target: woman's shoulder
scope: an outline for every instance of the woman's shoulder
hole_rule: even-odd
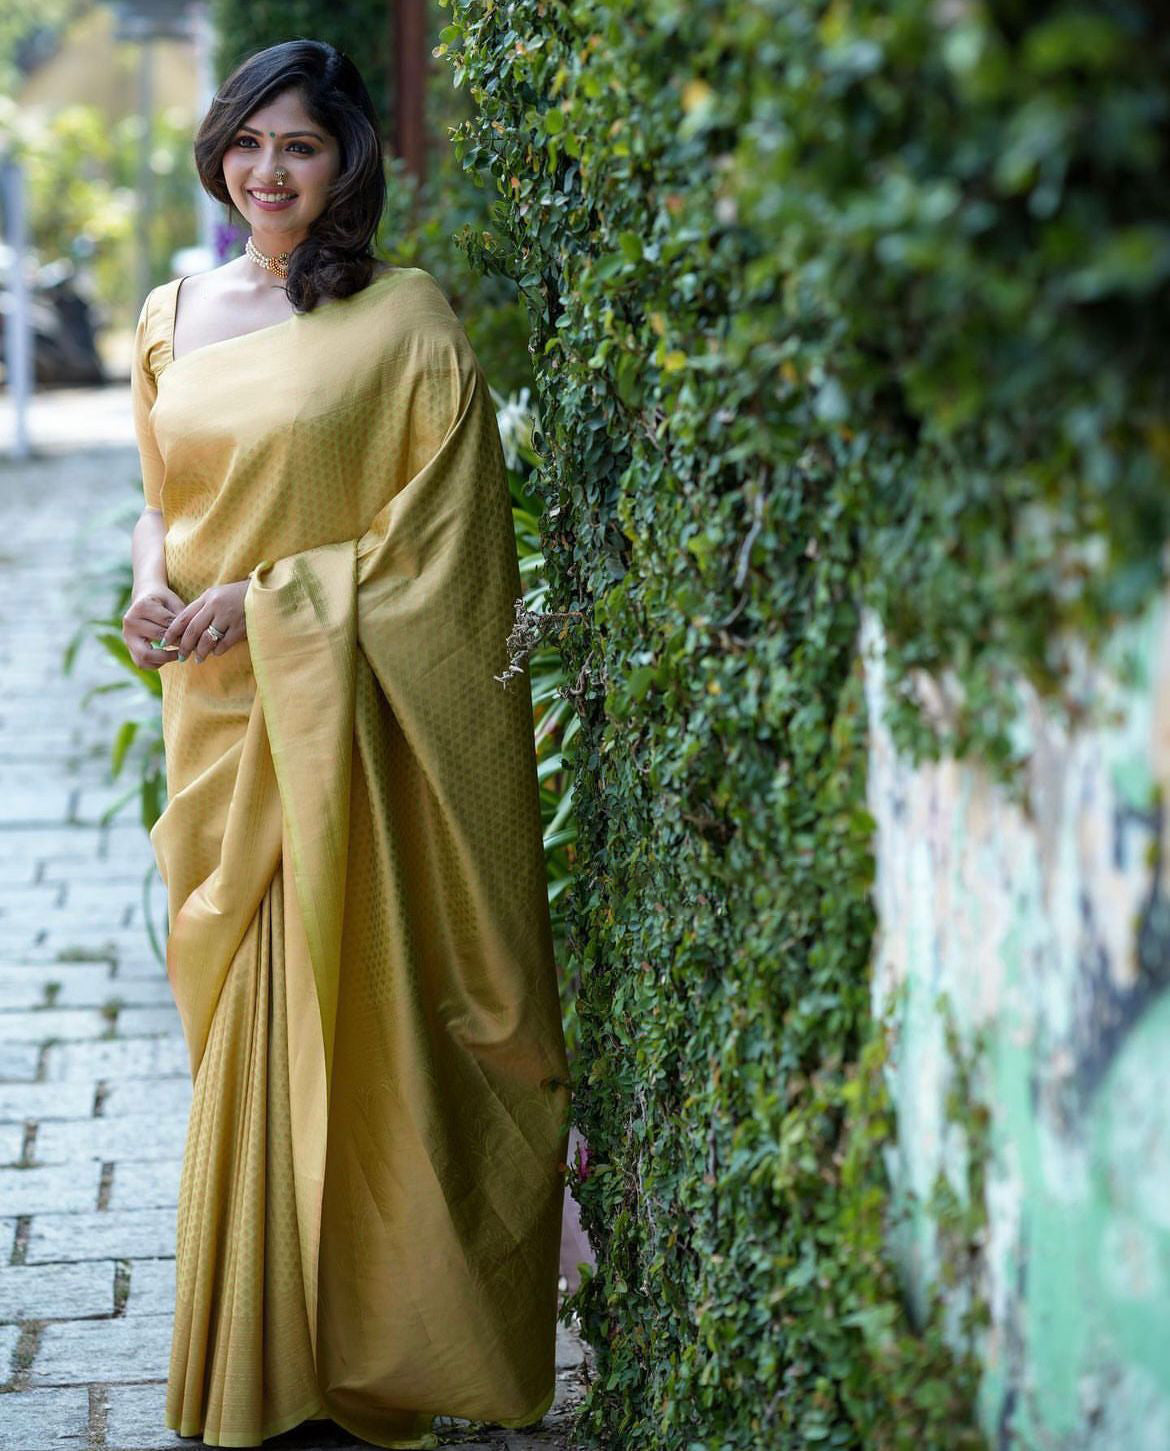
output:
[[[163,320],[181,278],[176,277],[153,287],[148,291],[141,305],[139,316],[139,327],[158,326]]]
[[[478,366],[469,339],[441,284],[424,268],[409,266],[387,266],[362,290],[368,296],[368,305],[358,307],[353,314],[353,326],[361,335],[354,340],[355,355],[378,367],[390,370],[398,383],[424,377],[448,376],[453,373],[470,376]]]
[[[394,297],[396,306],[400,309],[406,306],[424,313],[429,310],[440,316],[446,314],[455,316],[445,292],[434,276],[421,267],[385,264],[366,287],[386,286],[386,290]]]
[[[135,330],[135,363],[155,376],[169,360],[169,353],[175,292],[182,278],[173,278],[148,290],[141,306]]]
[[[465,331],[443,287],[431,273],[420,267],[388,267],[368,285],[379,289],[381,306],[376,309],[380,334],[386,344],[392,348],[410,343],[412,353],[421,361],[425,355],[448,354],[462,355],[470,350]]]

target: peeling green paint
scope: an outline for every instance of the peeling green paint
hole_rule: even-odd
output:
[[[1025,786],[1016,796],[974,763],[945,760],[916,765],[898,755],[884,726],[883,641],[875,619],[866,622],[867,687],[871,722],[869,808],[877,824],[875,1002],[897,1002],[889,1075],[900,1135],[889,1165],[905,1215],[895,1247],[911,1304],[920,1307],[936,1285],[957,1304],[978,1293],[988,1304],[979,1413],[991,1445],[1051,1451],[1166,1451],[1170,1446],[1170,925],[1164,796],[1170,780],[1170,607],[1161,600],[1115,636],[1098,664],[1083,661],[1075,688],[1088,707],[1087,724],[1072,733],[1021,685],[1021,731],[1030,748]],[[963,1081],[989,1112],[985,1241],[979,1265],[965,1279],[947,1265],[929,1193],[935,1179],[962,1185],[965,1131],[945,1113],[960,1072],[948,1026],[970,1060]]]

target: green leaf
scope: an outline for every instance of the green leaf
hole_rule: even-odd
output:
[[[138,731],[139,725],[138,720],[126,720],[121,723],[116,733],[113,745],[111,759],[111,774],[115,779],[120,774],[127,752]]]

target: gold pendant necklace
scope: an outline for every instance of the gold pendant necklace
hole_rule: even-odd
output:
[[[283,278],[287,278],[290,252],[282,252],[273,257],[268,257],[257,249],[250,234],[245,243],[245,253],[253,262]]]

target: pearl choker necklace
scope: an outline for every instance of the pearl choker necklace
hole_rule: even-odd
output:
[[[254,262],[265,269],[283,278],[287,278],[290,252],[283,252],[273,257],[268,257],[257,249],[249,235],[245,244],[245,254]]]

